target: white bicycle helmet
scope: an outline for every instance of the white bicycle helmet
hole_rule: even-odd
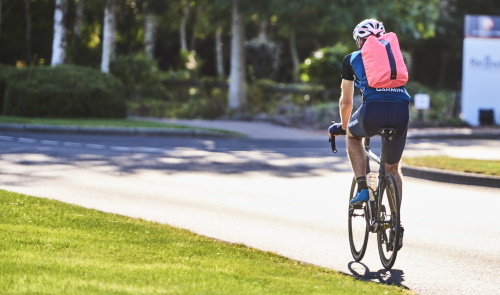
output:
[[[386,33],[385,30],[383,23],[375,19],[367,19],[362,21],[354,28],[353,35],[354,40],[357,40],[357,38],[365,38],[371,35],[377,36],[378,37]]]

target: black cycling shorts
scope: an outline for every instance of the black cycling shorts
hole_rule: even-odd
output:
[[[353,115],[350,120],[348,129],[354,137],[371,137],[377,134],[380,128],[394,128],[398,130],[392,140],[388,141],[383,140],[383,143],[386,147],[386,163],[391,165],[398,163],[401,159],[403,151],[405,146],[407,134],[409,118],[409,104],[405,102],[369,102],[363,104]]]

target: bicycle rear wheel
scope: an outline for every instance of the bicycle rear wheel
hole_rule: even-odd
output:
[[[380,259],[384,268],[388,270],[391,269],[395,262],[398,250],[400,229],[400,214],[399,195],[396,183],[392,175],[386,175],[382,181],[380,191],[377,202],[378,202],[377,215],[377,241]]]
[[[365,203],[353,206],[349,205],[348,212],[348,222],[349,242],[352,255],[355,260],[359,262],[364,256],[367,247],[369,228],[368,217],[368,209]],[[354,177],[352,184],[350,194],[349,201],[354,198],[357,192],[357,183]]]

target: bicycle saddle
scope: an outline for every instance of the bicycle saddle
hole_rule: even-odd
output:
[[[381,128],[380,130],[379,128],[378,134],[379,134],[383,137],[388,140],[392,140],[394,135],[397,133],[397,129],[393,128]]]

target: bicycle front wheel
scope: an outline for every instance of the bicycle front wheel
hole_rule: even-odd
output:
[[[349,240],[351,252],[354,259],[359,262],[363,258],[366,251],[367,246],[369,229],[368,218],[368,209],[365,203],[361,205],[357,205],[353,206],[349,205],[348,212],[348,224]],[[357,183],[354,177],[352,184],[350,194],[349,201],[354,198],[357,192]]]
[[[379,254],[382,264],[386,270],[391,269],[395,262],[397,255],[399,243],[400,226],[400,214],[399,195],[396,183],[392,175],[386,175],[382,181],[378,198],[377,219],[377,239]]]

